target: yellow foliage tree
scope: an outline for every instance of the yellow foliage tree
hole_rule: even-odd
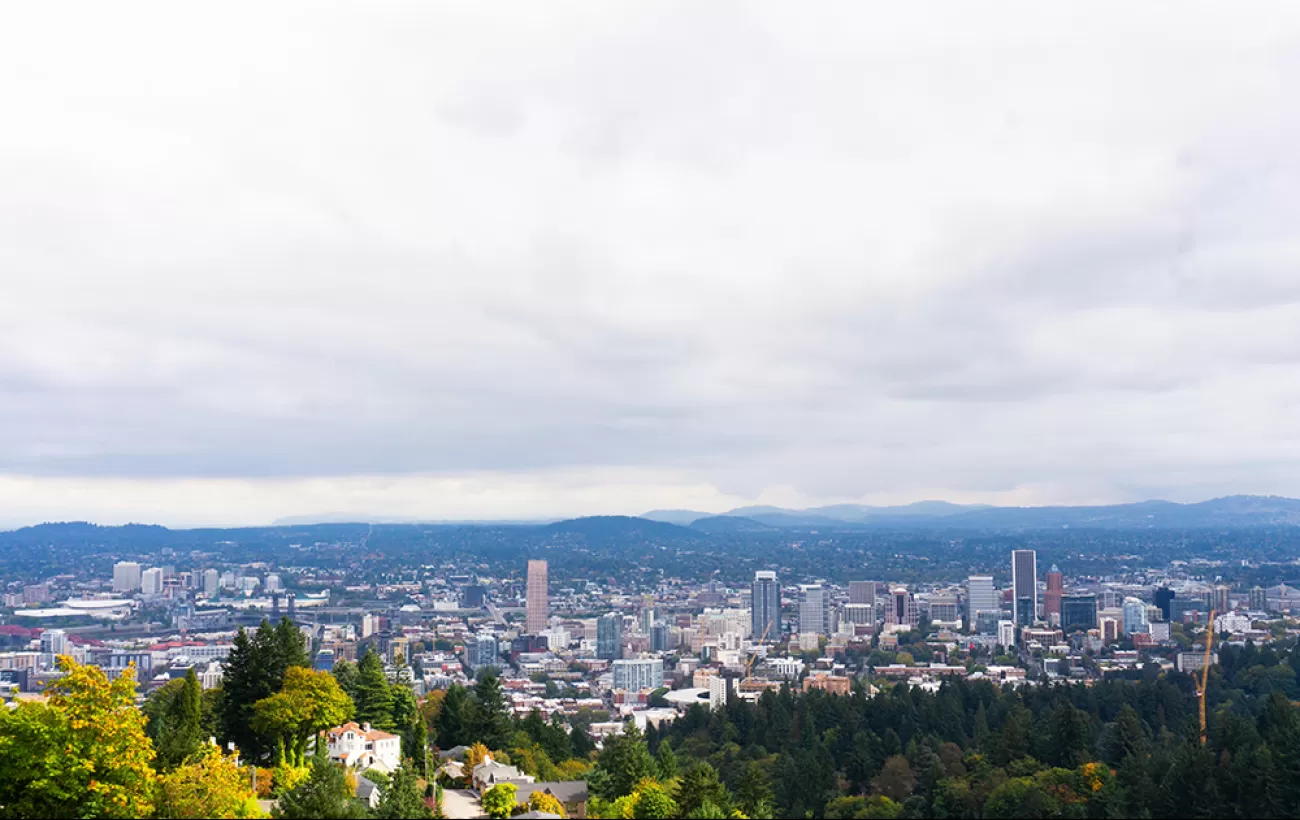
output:
[[[252,727],[259,732],[276,736],[275,763],[301,767],[305,765],[305,751],[309,738],[347,719],[353,711],[353,703],[330,673],[291,666],[285,673],[284,684],[278,693],[258,701],[253,706]]]
[[[539,791],[535,791],[530,794],[527,805],[530,810],[555,814],[563,818],[568,817],[561,802],[554,796],[545,792]]]
[[[45,817],[49,816],[123,818],[148,817],[154,814],[157,778],[152,767],[154,749],[145,731],[145,716],[135,708],[134,667],[130,667],[111,683],[98,667],[80,665],[65,655],[57,660],[63,675],[50,685],[48,703],[23,703],[16,710],[0,709],[0,805],[9,816]]]
[[[246,779],[231,757],[224,756],[215,746],[205,745],[196,756],[188,762],[162,777],[160,792],[159,809],[161,817],[182,820],[190,818],[250,818],[263,816]]]
[[[465,766],[467,773],[472,771],[473,768],[483,762],[484,758],[490,753],[487,747],[481,743],[474,743],[465,753]]]

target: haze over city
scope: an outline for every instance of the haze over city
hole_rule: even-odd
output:
[[[839,4],[814,15],[774,4],[570,4],[416,7],[230,3],[217,14],[172,4],[12,8],[0,30],[0,396],[0,526],[64,520],[202,525],[265,524],[280,518],[531,519],[683,508],[714,513],[749,504],[904,503],[926,499],[1017,505],[1199,500],[1238,493],[1300,496],[1300,283],[1294,225],[1300,178],[1298,6],[990,4],[936,10]]]

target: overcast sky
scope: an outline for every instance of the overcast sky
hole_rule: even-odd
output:
[[[740,504],[895,503],[923,499],[1025,504],[1199,499],[1231,493],[1300,493],[1300,2],[1270,3],[950,3],[940,15],[910,4],[536,3],[301,3],[9,5],[0,17],[0,525],[71,519],[197,524],[267,523],[280,516],[332,513],[435,519],[635,513],[662,506],[721,511]]]

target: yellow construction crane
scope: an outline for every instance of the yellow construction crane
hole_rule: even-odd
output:
[[[1216,612],[1212,609],[1209,615],[1202,669],[1198,695],[1199,701],[1200,743],[1205,746],[1207,739],[1206,702],[1211,653],[1213,642],[1214,627]]]
[[[751,654],[746,666],[746,676],[745,681],[748,685],[752,677],[752,667],[756,658],[756,654]],[[762,644],[765,640],[769,632],[773,622],[770,619],[760,639],[759,643]]]

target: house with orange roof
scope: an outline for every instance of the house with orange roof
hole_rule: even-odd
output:
[[[400,738],[396,735],[372,728],[370,724],[359,725],[353,721],[331,729],[327,733],[329,758],[348,767],[363,770],[373,768],[389,774],[400,766],[401,758]]]

